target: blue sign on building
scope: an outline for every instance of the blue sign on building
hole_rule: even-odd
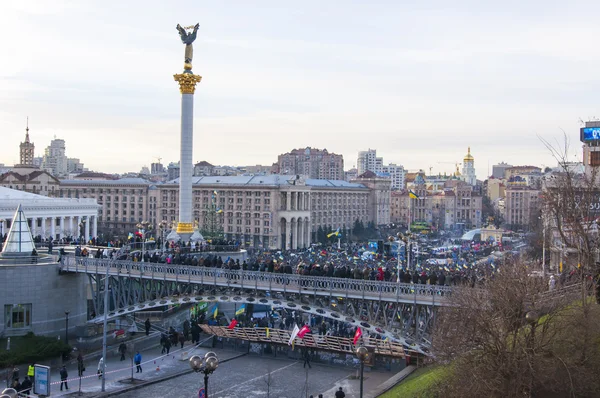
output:
[[[582,142],[598,140],[600,140],[600,127],[584,127],[586,128],[581,128],[581,137],[580,137]]]

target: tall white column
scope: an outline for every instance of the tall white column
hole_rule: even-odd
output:
[[[85,224],[85,241],[86,243],[89,239],[90,235],[90,230],[91,216],[88,216],[86,221]]]
[[[298,221],[296,220],[294,221],[292,221],[292,226],[291,231],[292,229],[292,236],[291,249],[295,250],[296,249],[297,249],[298,229]]]
[[[94,215],[93,218],[93,223],[92,236],[93,238],[97,238],[97,231],[98,223],[98,219],[97,215]]]
[[[41,217],[41,235],[45,240],[46,236],[46,217]]]
[[[306,238],[305,243],[306,241],[306,247],[310,247],[311,241],[311,223],[309,218],[304,219],[306,220],[305,236]]]
[[[301,219],[299,219],[298,222],[298,240],[297,245],[298,243],[298,248],[304,248],[304,221]]]
[[[31,232],[33,237],[35,238],[37,230],[37,218],[31,218]]]
[[[55,239],[55,230],[56,218],[54,217],[50,217],[51,226],[50,224],[51,235],[50,239],[53,240]]]
[[[180,166],[179,189],[179,218],[176,232],[184,241],[188,240],[193,233],[192,192],[193,150],[193,110],[195,86],[201,79],[201,77],[192,73],[191,70],[186,70],[187,73],[179,74],[174,76],[175,80],[179,83],[182,96],[181,103],[181,122],[180,145]]]
[[[63,216],[61,216],[60,219],[60,229],[59,236],[61,239],[65,237],[65,228],[64,221],[65,217]]]
[[[286,210],[289,211],[291,210],[291,192],[287,191],[289,192],[286,192]]]

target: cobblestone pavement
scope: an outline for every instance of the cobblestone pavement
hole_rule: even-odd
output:
[[[335,392],[341,385],[348,398],[359,398],[359,381],[348,377],[355,375],[356,371],[352,369],[327,366],[315,364],[307,372],[303,367],[303,362],[286,359],[275,359],[253,356],[244,356],[222,364],[209,378],[209,397],[214,398],[305,398],[312,394],[315,398],[320,394],[324,394],[325,398],[334,396]],[[119,398],[132,398],[142,396],[146,398],[162,398],[166,396],[187,398],[198,397],[198,392],[203,383],[203,374],[189,374],[159,383],[118,395]],[[367,372],[365,376],[365,393],[375,388],[393,375],[389,372]]]

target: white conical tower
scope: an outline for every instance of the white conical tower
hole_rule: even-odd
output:
[[[35,248],[35,244],[26,218],[22,210],[21,205],[19,205],[16,211],[6,240],[1,255],[4,257],[12,257],[31,256],[32,252]]]

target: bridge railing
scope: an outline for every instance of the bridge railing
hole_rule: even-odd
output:
[[[232,270],[219,268],[126,261],[114,261],[106,259],[99,259],[67,256],[62,258],[62,267],[71,271],[91,273],[105,273],[108,266],[110,273],[137,276],[143,276],[154,279],[174,279],[181,282],[189,282],[205,284],[229,284],[248,289],[267,290],[289,292],[300,292],[304,294],[329,292],[332,297],[343,297],[347,294],[360,295],[372,297],[377,295],[388,298],[392,296],[410,296],[422,298],[427,297],[433,300],[451,295],[452,287],[447,286],[350,279],[321,276],[306,276],[295,274],[286,274],[255,271]]]

